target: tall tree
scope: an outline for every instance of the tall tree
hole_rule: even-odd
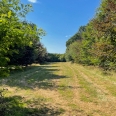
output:
[[[95,44],[94,47],[96,47],[96,53],[95,55],[99,57],[100,61],[100,66],[104,67],[106,69],[115,69],[116,67],[116,1],[114,0],[103,0],[99,9],[98,8],[98,12],[95,19],[93,19],[93,23],[94,29],[98,34],[98,40]]]
[[[19,20],[23,20],[23,17],[25,17],[27,13],[31,11],[32,6],[29,4],[25,5],[20,3],[20,1],[18,0],[4,0],[0,1],[0,74],[4,75],[5,76],[7,75],[8,63],[11,60],[7,57],[9,53],[10,55],[17,51],[13,49],[9,49],[12,48],[16,45],[19,47],[27,46],[31,46],[32,45],[34,40],[37,39],[39,39],[39,35],[43,32],[41,29],[33,28],[32,30],[32,26],[31,26],[28,24],[24,24]]]
[[[99,7],[95,17],[87,24],[83,32],[80,34],[82,39],[80,53],[81,54],[80,61],[81,61],[80,63],[91,65],[97,65],[101,67],[106,70],[115,69],[116,69],[116,1],[114,0],[102,0],[100,7]],[[76,57],[76,52],[74,55],[74,48],[73,44],[71,46],[69,45],[70,43],[74,43],[74,41],[71,41],[69,38],[68,43],[68,44],[70,47],[67,47],[66,54],[67,57],[68,55],[70,59],[71,58],[75,55]],[[70,52],[71,51],[73,52]]]

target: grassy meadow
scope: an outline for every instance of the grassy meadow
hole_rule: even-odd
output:
[[[64,63],[61,62],[57,63],[48,63],[43,65],[35,64],[23,69],[24,70],[11,71],[11,75],[9,77],[5,78],[0,78],[0,89],[6,89],[3,93],[5,97],[1,100],[4,100],[6,104],[5,108],[8,112],[4,115],[7,116],[116,116],[116,73],[112,72],[104,72],[101,70],[92,66],[84,66],[76,64],[74,64],[66,62]],[[0,112],[1,115],[4,112]]]

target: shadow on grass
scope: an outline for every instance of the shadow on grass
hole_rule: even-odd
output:
[[[39,105],[41,106],[38,108],[31,107],[29,106],[25,106],[25,104],[23,102],[24,98],[23,98],[19,96],[14,96],[12,97],[0,97],[0,116],[57,116],[63,113],[64,111],[64,110],[60,108],[60,109],[56,107],[52,107],[48,106],[45,105],[40,103]]]
[[[55,89],[56,85],[57,86],[55,81],[54,80],[58,81],[59,79],[64,78],[69,78],[67,77],[62,75],[58,75],[58,71],[60,71],[60,68],[56,65],[57,66],[53,65],[53,66],[49,63],[45,64],[47,65],[43,65],[37,66],[38,65],[32,66],[28,66],[30,67],[23,68],[23,70],[11,71],[11,76],[10,76],[7,78],[0,79],[0,85],[5,84],[3,85],[7,85],[11,87],[18,87],[24,89],[32,89],[36,88],[49,89]],[[57,75],[56,73],[57,71]]]

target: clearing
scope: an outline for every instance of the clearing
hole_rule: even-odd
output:
[[[7,77],[9,78],[4,78],[0,79],[0,88],[3,88],[8,89],[5,93],[5,97],[6,101],[10,104],[8,116],[116,116],[116,73],[111,72],[110,74],[106,74],[94,67],[92,67],[82,66],[77,64],[65,63],[60,62],[58,63],[49,63],[44,65],[34,64],[33,65],[26,68],[22,71],[12,72],[11,76]]]

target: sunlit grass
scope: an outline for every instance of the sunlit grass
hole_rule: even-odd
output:
[[[96,89],[92,84],[92,83],[86,81],[82,76],[78,76],[77,78],[78,78],[80,86],[82,87],[80,94],[80,98],[81,97],[80,99],[83,101],[90,102],[95,102],[98,97],[98,93]]]
[[[25,115],[32,116],[40,115],[51,116],[58,116],[77,115],[88,116],[86,115],[93,116],[107,116],[116,114],[116,110],[115,112],[116,106],[115,100],[116,94],[116,73],[114,72],[103,73],[99,68],[79,65],[78,64],[64,63],[50,63],[43,65],[33,64],[33,65],[23,69],[24,70],[11,71],[11,75],[7,78],[1,78],[0,81],[0,89],[4,88],[9,89],[5,91],[5,100],[9,100],[8,101],[11,106],[10,109],[12,114],[14,110],[14,115],[6,115],[9,116],[27,116]]]
[[[86,74],[91,80],[96,82],[96,84],[102,85],[105,89],[109,91],[111,95],[112,94],[114,96],[116,96],[116,88],[115,90],[116,86],[116,73],[112,71],[110,73],[109,71],[105,72],[102,70],[99,69],[101,68],[98,68],[91,66],[92,67],[88,66],[83,66],[85,67],[79,66],[80,71],[84,72],[84,74]]]

